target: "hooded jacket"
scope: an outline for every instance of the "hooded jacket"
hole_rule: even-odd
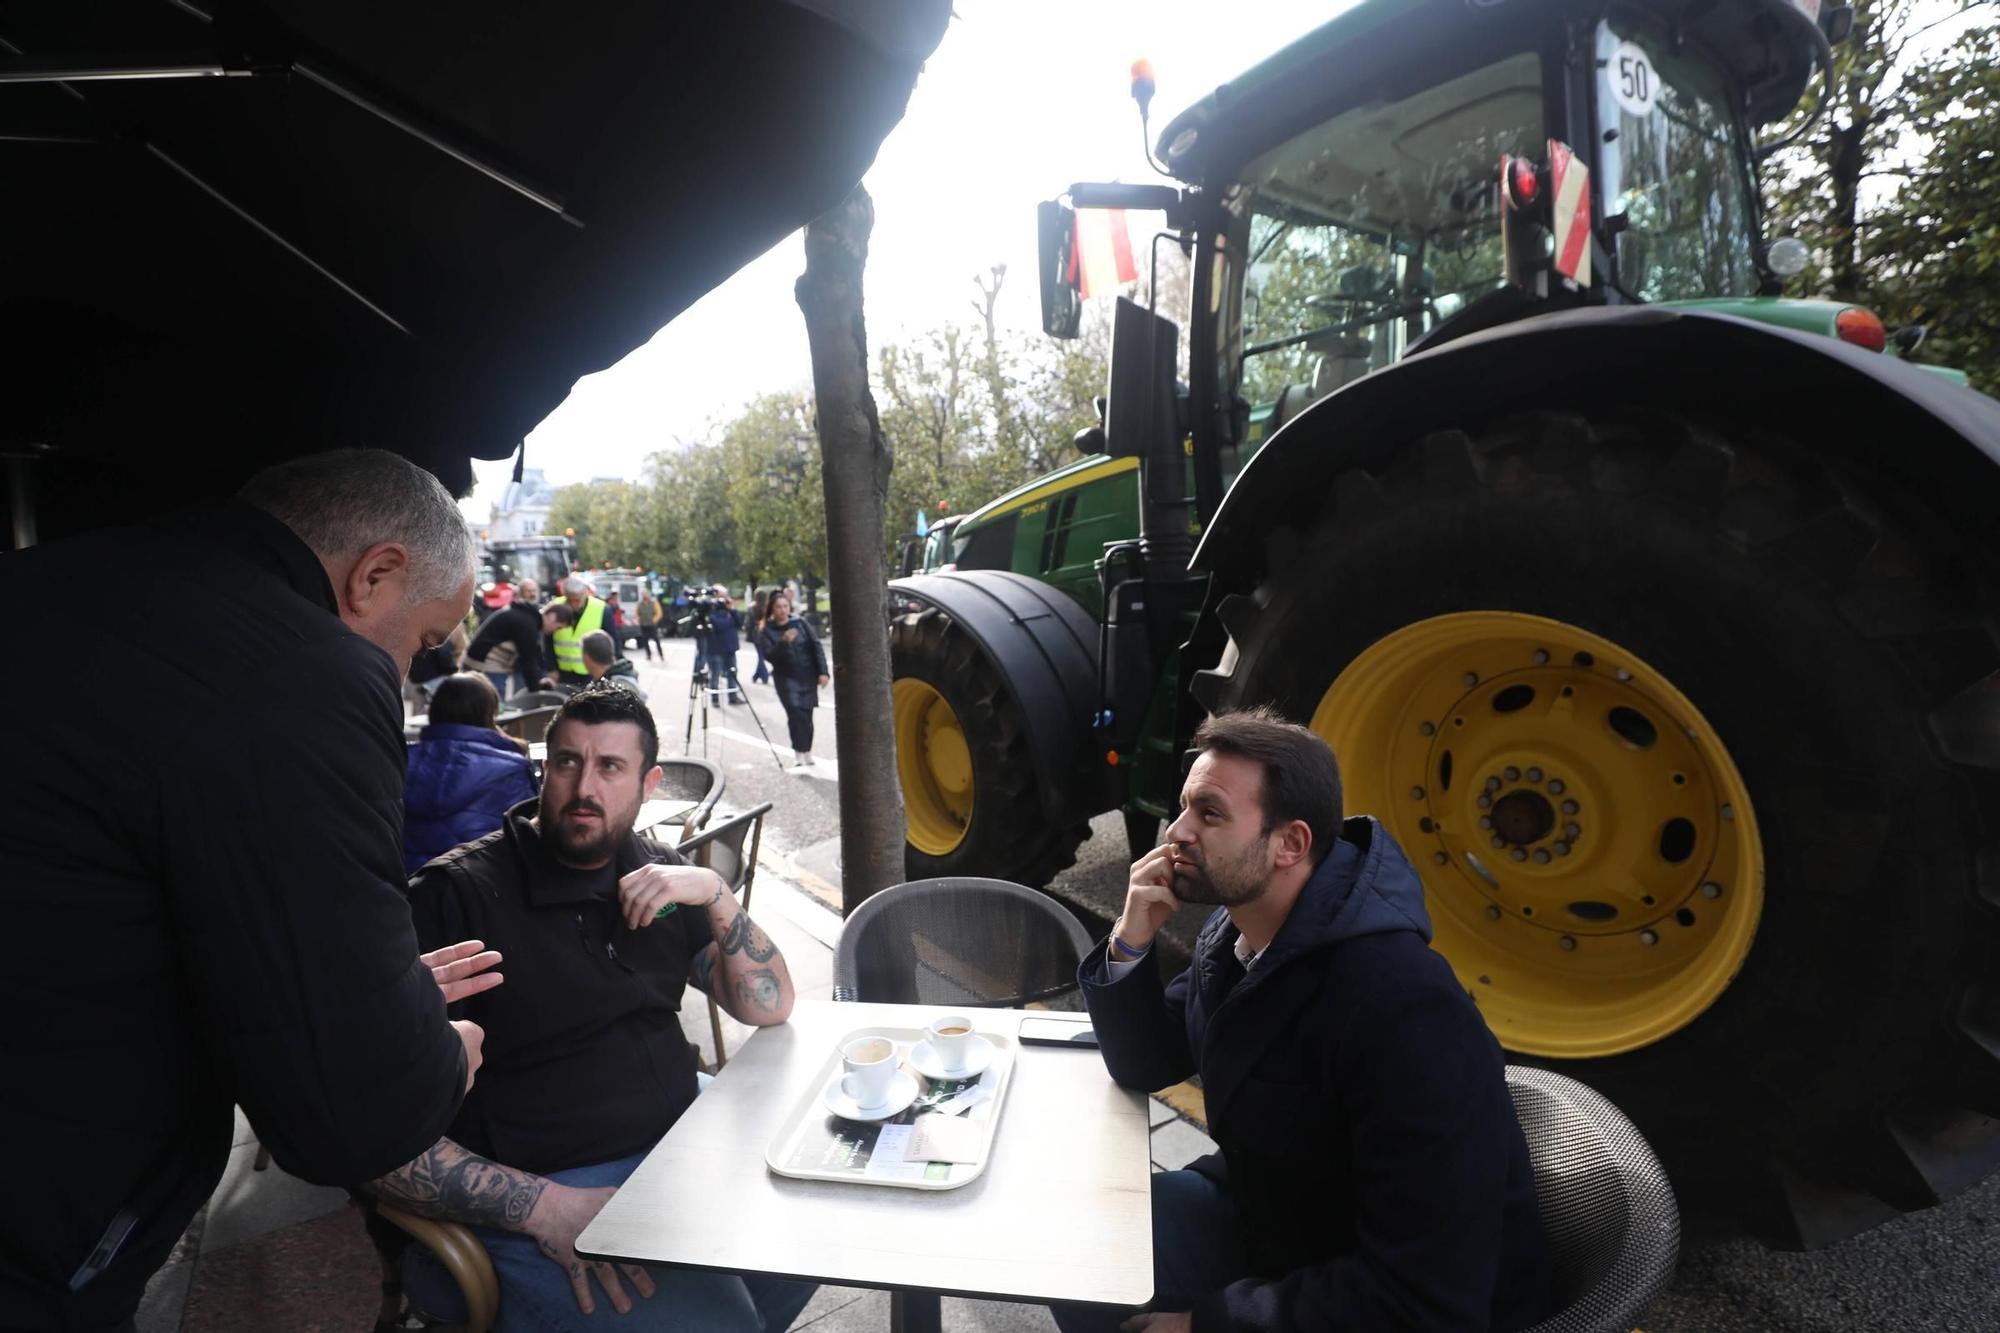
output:
[[[410,748],[405,800],[404,867],[411,875],[436,856],[501,828],[507,809],[538,795],[528,758],[506,738],[490,728],[457,723],[433,723],[425,727],[420,741]]]
[[[1189,970],[1163,987],[1155,949],[1115,983],[1109,980],[1103,943],[1081,965],[1080,978],[1107,1066],[1118,1084],[1151,1091],[1200,1073],[1217,1153],[1194,1165],[1223,1186],[1239,1213],[1251,1275],[1206,1296],[1192,1310],[1195,1333],[1221,1329],[1512,1330],[1546,1313],[1549,1266],[1526,1145],[1513,1111],[1500,1050],[1442,956],[1433,951],[1420,881],[1389,833],[1370,818],[1348,819],[1272,942],[1246,973],[1233,951],[1239,933],[1224,909],[1204,923]]]

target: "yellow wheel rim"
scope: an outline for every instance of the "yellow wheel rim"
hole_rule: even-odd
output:
[[[921,680],[906,677],[893,681],[892,692],[898,772],[904,800],[909,843],[927,855],[942,856],[951,853],[963,842],[972,814],[974,798],[970,750],[955,711],[936,689]]]
[[[1420,869],[1438,946],[1507,1050],[1557,1059],[1608,1056],[1645,1047],[1691,1023],[1727,989],[1749,953],[1762,907],[1764,865],[1757,823],[1743,781],[1715,730],[1665,676],[1613,642],[1559,621],[1505,612],[1467,612],[1421,621],[1378,641],[1353,661],[1326,690],[1311,721],[1341,760],[1347,807],[1379,816]]]

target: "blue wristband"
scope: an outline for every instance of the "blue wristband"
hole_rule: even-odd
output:
[[[1150,944],[1144,949],[1138,949],[1128,944],[1113,932],[1108,936],[1112,944],[1129,957],[1115,961],[1122,961],[1135,962],[1143,959],[1150,950]]]

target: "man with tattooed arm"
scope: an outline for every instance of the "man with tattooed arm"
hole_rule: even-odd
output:
[[[681,999],[690,983],[743,1023],[765,1027],[786,1021],[795,995],[785,960],[715,875],[632,831],[639,808],[661,781],[656,727],[646,705],[630,692],[599,681],[568,700],[551,725],[542,797],[511,809],[502,830],[431,861],[411,880],[411,907],[420,942],[480,939],[507,958],[507,983],[458,1006],[487,1032],[480,1078],[445,1137],[419,1158],[367,1187],[379,1197],[422,1215],[470,1223],[480,1231],[501,1282],[498,1328],[594,1328],[604,1321],[588,1318],[605,1301],[621,1314],[617,1328],[783,1333],[814,1288],[765,1277],[583,1262],[574,1240],[697,1094],[696,1059],[677,1022]],[[404,1262],[410,1294],[431,1309],[450,1297],[450,1282],[428,1256],[414,1251]]]

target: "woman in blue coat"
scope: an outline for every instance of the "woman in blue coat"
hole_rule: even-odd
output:
[[[766,619],[758,640],[773,676],[773,685],[787,718],[791,741],[799,767],[812,765],[813,717],[818,688],[829,684],[829,669],[825,651],[807,621],[791,614],[790,596],[776,591],[770,597]]]
[[[405,797],[404,860],[409,874],[443,853],[501,828],[507,808],[538,795],[528,760],[519,743],[495,727],[499,703],[497,692],[482,673],[464,671],[441,682],[431,701],[428,724],[409,754]]]

